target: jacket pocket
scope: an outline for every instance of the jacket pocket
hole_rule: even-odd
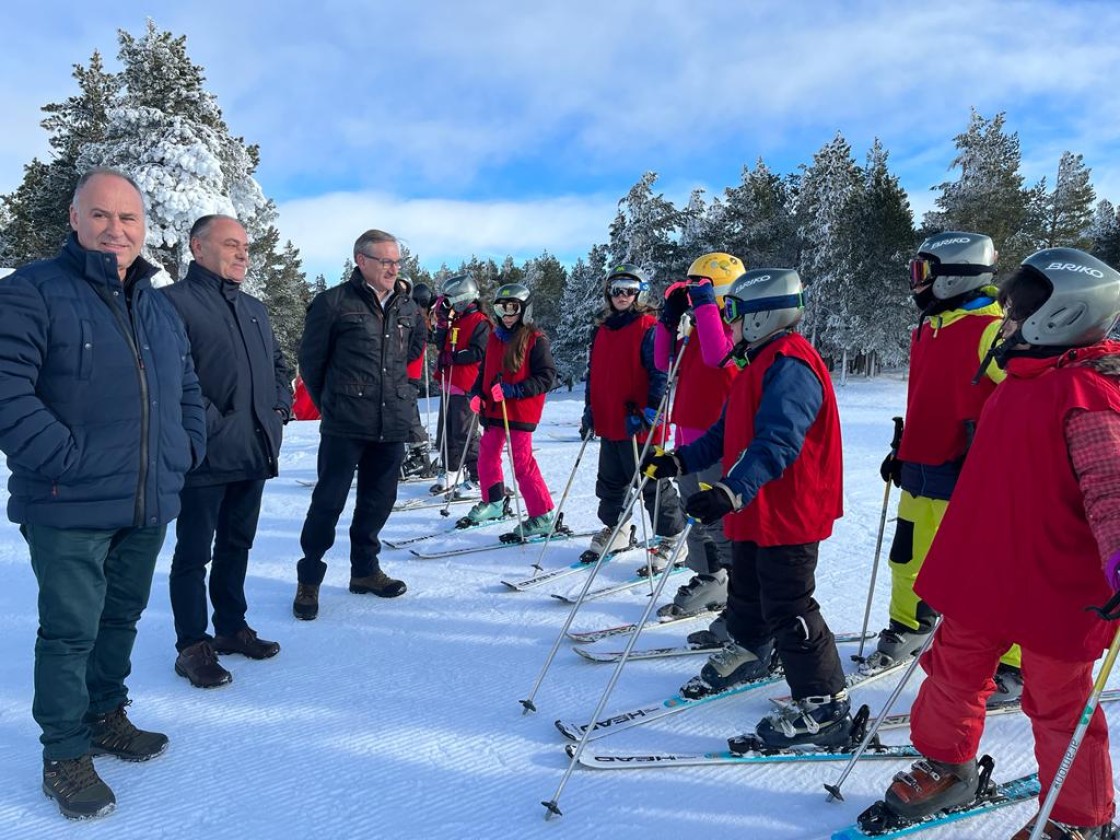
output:
[[[78,376],[79,380],[89,380],[93,370],[93,354],[94,350],[92,321],[80,320],[80,338],[79,355]]]

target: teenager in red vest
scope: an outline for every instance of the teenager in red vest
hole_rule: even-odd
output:
[[[441,405],[436,444],[447,453],[445,472],[432,488],[433,494],[452,488],[457,494],[472,491],[478,480],[478,436],[468,439],[473,415],[468,394],[477,378],[492,324],[480,308],[478,283],[469,274],[453,276],[444,282],[441,299],[437,301],[435,316],[437,320],[434,342],[439,349],[436,378],[443,392],[447,394],[447,405]],[[449,488],[450,477],[459,467],[461,460],[464,464],[466,480],[459,476],[459,487]]]
[[[308,392],[301,376],[297,375],[294,384],[293,409],[293,415],[296,420],[320,420],[320,414]]]
[[[1000,298],[1007,314],[1000,343],[991,354],[1008,375],[983,407],[976,434],[949,507],[916,585],[919,595],[943,615],[931,648],[920,662],[927,674],[912,709],[911,740],[926,758],[895,778],[880,808],[911,819],[972,800],[978,784],[976,756],[997,663],[1010,642],[1022,646],[1023,708],[1032,723],[1042,796],[1046,794],[1073,735],[1093,683],[1093,665],[1118,629],[1085,608],[1103,605],[1120,586],[1120,345],[1105,339],[1120,313],[1120,274],[1102,262],[1073,248],[1055,248],[1034,253],[1002,287]],[[1098,707],[1062,788],[1044,835],[1054,840],[1115,838],[1113,788],[1106,719]],[[1014,840],[1028,838],[1029,825]]]
[[[697,257],[688,270],[688,280],[672,284],[667,291],[655,335],[655,362],[660,370],[667,371],[679,355],[671,419],[675,426],[675,444],[677,448],[699,440],[720,417],[738,367],[729,355],[733,345],[730,326],[720,317],[724,298],[734,281],[746,271],[742,261],[728,253],[716,252]],[[688,537],[688,567],[696,574],[678,590],[672,603],[659,607],[658,614],[663,617],[687,616],[709,609],[722,609],[726,602],[728,574],[731,564],[731,546],[720,521],[692,527]],[[678,486],[682,499],[699,491],[701,483],[712,484],[723,476],[718,461],[704,470],[680,476]],[[718,617],[709,632],[715,641],[728,641],[724,616]]]
[[[417,403],[414,409],[411,428],[408,454],[401,466],[401,478],[433,478],[435,474],[430,455],[429,436]],[[435,302],[432,290],[427,284],[420,282],[411,287],[410,295],[418,310],[415,322],[415,329],[427,339],[431,331],[431,309]],[[416,390],[417,400],[423,391],[424,370],[427,363],[427,340],[425,340],[421,354],[408,361],[407,372],[410,385]]]
[[[874,673],[920,650],[936,622],[937,613],[914,593],[914,583],[949,503],[983,406],[1005,374],[994,364],[979,379],[974,374],[998,335],[1002,314],[993,284],[996,254],[991,238],[981,234],[948,230],[930,237],[919,246],[917,257],[909,262],[912,297],[922,316],[912,335],[905,426],[898,451],[889,453],[881,467],[882,478],[902,488],[897,524],[889,555],[892,584],[888,627],[880,632],[876,650],[860,667],[865,673]],[[996,676],[998,689],[992,703],[1017,699],[1022,690],[1018,647],[1012,647],[1004,656]]]
[[[654,363],[654,338],[656,319],[644,300],[650,284],[644,270],[633,264],[621,264],[607,275],[604,291],[607,310],[594,335],[590,352],[581,436],[597,435],[601,438],[595,491],[599,500],[598,517],[605,527],[593,537],[584,559],[591,560],[600,554],[629,546],[630,528],[621,527],[613,544],[607,544],[619,519],[636,469],[635,441],[641,450],[665,390],[667,376]],[[661,538],[648,557],[655,573],[665,568],[684,525],[676,492],[671,481],[649,481],[642,493],[656,535]],[[664,424],[659,424],[657,442],[664,442]],[[648,571],[644,564],[638,573]],[[683,547],[679,559],[686,556]]]
[[[479,444],[478,470],[483,499],[466,514],[472,522],[479,523],[502,518],[505,504],[503,465],[506,442],[505,425],[508,420],[515,478],[525,505],[527,519],[514,529],[520,537],[547,535],[551,529],[553,502],[532,451],[532,434],[540,421],[546,395],[555,382],[556,370],[547,337],[533,325],[531,296],[528,288],[519,283],[502,285],[495,293],[494,312],[497,322],[488,339],[485,357],[473,390],[483,430]]]
[[[834,520],[842,516],[842,464],[839,416],[828,370],[816,350],[793,329],[803,314],[802,284],[792,269],[763,269],[748,272],[734,282],[725,300],[725,317],[733,326],[737,355],[746,362],[733,384],[722,416],[702,438],[673,452],[652,456],[647,463],[657,477],[687,474],[719,461],[724,476],[711,488],[692,495],[686,502],[687,513],[704,524],[723,519],[733,556],[726,617],[729,641],[681,691],[687,697],[698,697],[770,675],[779,658],[791,690],[792,704],[763,718],[756,728],[756,736],[767,747],[782,748],[804,744],[835,746],[849,743],[851,722],[844,674],[833,636],[813,596],[819,543],[832,533]]]

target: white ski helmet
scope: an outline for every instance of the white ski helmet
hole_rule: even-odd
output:
[[[442,293],[450,306],[457,312],[464,312],[479,296],[479,287],[474,278],[468,274],[460,274],[447,279],[443,285]]]
[[[803,286],[798,274],[794,269],[780,268],[750,270],[734,281],[724,299],[724,318],[729,324],[742,319],[742,337],[750,346],[781,330],[792,328],[801,320],[804,308]]]
[[[911,290],[924,285],[932,279],[932,293],[937,300],[947,300],[993,283],[997,255],[991,238],[983,234],[954,231],[947,231],[927,237],[918,248],[918,256],[909,262]]]
[[[1073,347],[1091,345],[1105,338],[1115,325],[1120,314],[1120,273],[1098,259],[1077,249],[1062,247],[1041,250],[1022,262],[1023,269],[1039,274],[1049,284],[1051,291],[1039,308],[1023,320],[1020,326],[1023,340],[1032,346]]]

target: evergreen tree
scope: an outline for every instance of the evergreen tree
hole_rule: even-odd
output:
[[[558,372],[558,380],[571,386],[582,380],[587,368],[589,349],[596,324],[604,310],[604,282],[608,269],[607,263],[608,247],[603,245],[596,245],[591,250],[586,261],[579,259],[568,275],[561,299],[559,324],[552,349]]]
[[[353,274],[356,266],[352,258],[348,256],[345,260],[342,269],[339,285],[348,282]]]
[[[1089,229],[1089,251],[1095,256],[1114,267],[1120,267],[1120,214],[1114,205],[1107,200],[1102,199],[1097,205]]]
[[[288,240],[282,250],[278,248],[279,234],[275,227],[269,226],[264,238],[253,243],[251,258],[254,272],[261,290],[261,296],[266,303],[273,332],[288,363],[294,371],[297,361],[299,344],[302,334],[306,310],[311,298],[298,249]]]
[[[1046,216],[1043,228],[1043,238],[1038,247],[1073,247],[1083,249],[1091,247],[1090,228],[1093,218],[1094,190],[1090,182],[1090,171],[1084,164],[1082,155],[1066,151],[1060,158],[1054,190],[1047,197],[1045,208]]]
[[[744,165],[741,184],[725,191],[725,202],[721,223],[722,237],[713,237],[718,246],[714,250],[723,250],[738,257],[749,267],[791,267],[797,265],[799,254],[798,226],[794,214],[798,180],[795,176],[782,177],[772,172],[760,157],[753,171]]]
[[[609,251],[612,264],[631,263],[639,266],[651,275],[655,285],[649,296],[656,301],[673,276],[680,276],[687,268],[688,262],[682,262],[675,239],[681,222],[681,213],[661,194],[653,195],[653,186],[657,178],[656,172],[646,172],[619,203],[617,216],[611,225]]]
[[[561,301],[568,278],[566,271],[557,258],[546,251],[540,256],[526,263],[523,283],[532,291],[534,319],[538,327],[553,340],[558,336],[561,317]]]
[[[321,273],[316,276],[313,284],[312,295],[317,295],[327,289],[327,282],[324,274]]]
[[[705,190],[699,188],[692,191],[687,208],[681,213],[679,249],[681,261],[687,260],[689,265],[696,257],[721,249],[716,243],[722,240],[713,224],[715,220],[721,218],[723,207],[718,205],[713,208],[707,206],[704,199]],[[712,209],[719,215],[713,216]]]

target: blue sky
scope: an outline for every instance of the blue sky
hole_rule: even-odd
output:
[[[970,106],[987,116],[1006,110],[1009,129],[1020,134],[1026,179],[1052,178],[1063,150],[1083,153],[1100,196],[1120,203],[1120,2],[769,2],[624,0],[512,2],[229,2],[74,4],[45,0],[7,9],[0,72],[5,92],[0,144],[0,192],[18,184],[24,163],[48,150],[39,107],[74,93],[71,67],[98,49],[115,68],[117,27],[140,35],[149,14],[160,28],[187,35],[188,53],[202,67],[233,132],[262,147],[258,181],[280,207],[280,231],[302,249],[306,268],[335,279],[356,235],[370,226],[392,230],[432,267],[471,256],[528,258],[546,249],[570,262],[606,237],[617,201],[646,169],[660,173],[659,187],[680,204],[695,186],[719,194],[761,156],[777,172],[793,171],[840,130],[860,161],[876,135],[882,139],[919,215],[933,204],[930,187],[952,177],[953,137],[967,125]]]

